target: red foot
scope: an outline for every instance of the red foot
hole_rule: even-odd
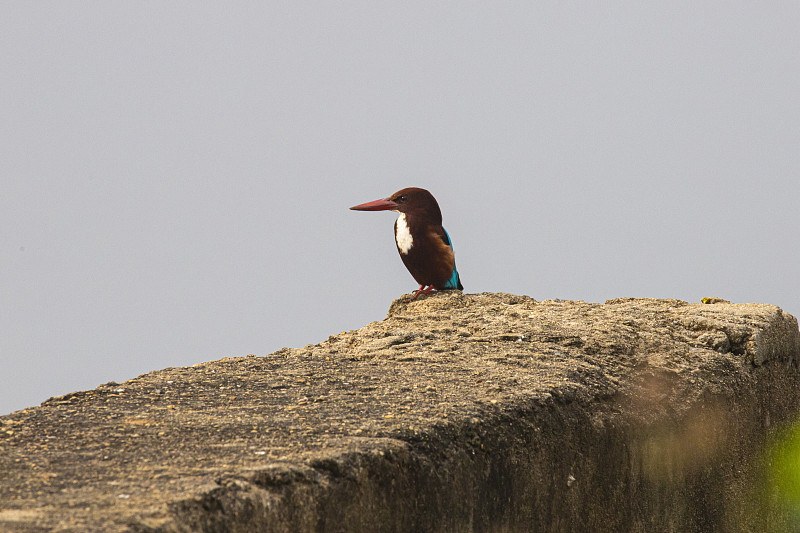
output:
[[[410,299],[412,300],[416,299],[420,294],[429,294],[436,288],[432,285],[428,286],[420,285],[419,289],[415,290],[412,298]]]

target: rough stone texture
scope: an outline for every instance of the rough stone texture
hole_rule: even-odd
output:
[[[38,406],[0,417],[0,530],[5,531],[433,531],[759,531],[791,529],[790,514],[765,481],[765,444],[772,429],[783,426],[798,412],[800,339],[796,318],[774,306],[709,299],[707,304],[668,300],[622,298],[599,304],[570,301],[543,301],[507,294],[464,294],[455,292],[393,302],[386,319],[303,348],[155,371],[119,385],[114,383],[52,399]]]

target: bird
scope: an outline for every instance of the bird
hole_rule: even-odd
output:
[[[386,198],[350,207],[351,210],[364,211],[390,210],[400,213],[394,225],[395,240],[401,259],[412,276],[420,286],[413,294],[412,301],[421,294],[429,294],[434,290],[464,290],[455,263],[455,257],[451,239],[442,225],[441,211],[435,198],[428,190],[416,187],[409,187],[400,190]]]

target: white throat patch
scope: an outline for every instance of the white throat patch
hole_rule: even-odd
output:
[[[413,239],[408,227],[405,213],[401,213],[396,222],[396,233],[395,231],[396,242],[400,252],[406,256],[413,245]]]

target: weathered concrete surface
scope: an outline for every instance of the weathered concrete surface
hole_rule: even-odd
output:
[[[677,300],[619,299],[600,304],[568,301],[543,301],[506,294],[462,294],[455,292],[392,304],[387,319],[303,348],[156,371],[126,382],[61,397],[0,418],[0,531],[454,531],[760,531],[790,529],[787,512],[764,479],[764,443],[770,431],[796,415],[800,398],[800,336],[795,318],[770,305],[692,304]]]

